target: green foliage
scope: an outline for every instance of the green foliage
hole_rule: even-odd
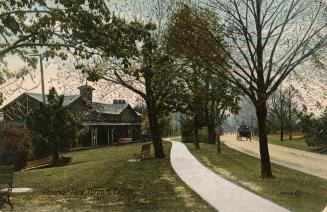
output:
[[[81,129],[77,134],[78,146],[86,147],[90,145],[91,136],[89,130],[84,128],[85,129]]]
[[[160,114],[158,117],[158,122],[159,128],[161,135],[161,136],[170,132],[173,130],[170,124],[171,118],[172,118],[170,114]],[[151,133],[150,125],[149,122],[148,113],[144,113],[142,116],[142,121],[141,126],[142,132],[149,133]]]
[[[77,138],[77,133],[79,129],[78,121],[74,115],[65,107],[63,107],[63,96],[59,96],[56,91],[55,88],[51,88],[49,92],[48,101],[46,105],[41,104],[39,108],[31,113],[27,121],[27,127],[32,131],[33,135],[33,141],[34,149],[36,149],[38,154],[52,154],[53,158],[55,161],[59,159],[58,156],[59,152],[63,151],[72,146],[72,144]]]
[[[210,123],[213,126],[221,124],[226,117],[226,112],[235,113],[240,109],[238,103],[240,100],[240,89],[230,83],[230,79],[222,75],[226,75],[221,68],[227,65],[227,58],[221,46],[217,45],[218,41],[222,46],[224,37],[222,33],[223,27],[218,21],[214,14],[209,10],[182,4],[179,9],[172,14],[165,40],[167,51],[175,57],[180,64],[182,70],[176,82],[176,88],[178,85],[180,92],[173,98],[173,104],[177,105],[178,110],[190,114],[197,114],[204,123],[199,123],[199,126],[204,126]],[[207,28],[215,30],[209,34]],[[221,75],[213,74],[218,72]],[[193,14],[202,14],[197,16]]]
[[[79,26],[81,21],[86,24],[105,19],[110,15],[104,1],[92,0],[83,1],[67,0],[58,0],[54,1],[42,0],[16,0],[14,1],[0,1],[0,85],[8,81],[13,81],[23,77],[32,70],[30,68],[36,68],[37,62],[37,58],[29,56],[32,54],[38,54],[42,52],[42,56],[46,58],[53,58],[57,56],[62,59],[67,59],[67,53],[72,51],[78,54],[86,52],[84,46],[71,40],[75,35],[71,27],[74,23]],[[22,62],[27,66],[19,70],[8,70],[6,59],[7,55],[13,55],[18,56]],[[0,103],[2,101],[0,95]]]
[[[182,142],[186,143],[190,143],[193,142],[192,131],[192,120],[188,118],[183,118],[181,121],[181,130],[182,138]]]
[[[222,65],[226,62],[226,56],[221,47],[217,43],[223,44],[223,26],[219,23],[218,19],[214,13],[208,9],[206,9],[186,4],[182,4],[171,16],[167,34],[166,37],[166,41],[167,51],[174,56],[187,58],[192,60],[199,64],[205,65],[219,63]],[[208,29],[213,30],[209,33]]]
[[[268,109],[267,126],[270,133],[275,133],[283,127],[282,131],[283,130],[289,131],[296,127],[296,122],[298,118],[300,112],[298,101],[302,99],[301,95],[300,95],[298,90],[297,90],[292,86],[287,89],[280,88],[272,95],[268,104]]]
[[[321,148],[320,149],[321,152],[327,152],[327,107],[321,117],[314,117],[313,113],[309,114],[306,113],[301,116],[301,124],[302,128],[305,138],[306,143],[310,146]]]
[[[33,159],[37,159],[45,157],[51,154],[51,145],[46,138],[39,134],[34,132],[32,132],[32,142],[33,146],[32,151],[32,157]]]
[[[9,127],[0,129],[0,165],[5,165],[14,164],[16,170],[20,170],[26,166],[27,162],[30,157],[32,144],[31,138],[29,132],[23,128]]]

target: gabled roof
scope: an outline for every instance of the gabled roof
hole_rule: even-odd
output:
[[[69,105],[74,102],[74,101],[80,97],[80,95],[65,95],[64,97],[63,106],[65,106]],[[32,93],[28,92],[28,93],[26,92],[25,94],[41,102],[43,101],[42,98],[42,94],[36,93]],[[46,104],[47,102],[47,96],[49,95],[46,95]]]
[[[129,104],[107,104],[95,102],[92,102],[90,106],[98,112],[101,113],[116,114],[120,114],[125,108],[129,106]]]
[[[126,104],[108,104],[95,102],[91,102],[90,105],[96,112],[109,114],[113,114],[118,115],[122,113],[126,108],[130,107],[130,105],[125,103]],[[40,102],[43,102],[42,98],[42,94],[38,93],[25,92],[20,96],[16,98],[16,99],[9,103],[0,110],[2,110],[13,102],[15,101],[23,95],[26,95]],[[71,104],[81,96],[79,95],[64,95],[64,99],[63,106],[67,106]],[[46,95],[46,104],[47,102],[47,96],[49,95]],[[138,115],[133,109],[132,110]]]

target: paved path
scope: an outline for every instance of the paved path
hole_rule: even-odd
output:
[[[240,212],[238,211],[247,212],[286,212],[288,210],[281,207],[238,186],[226,180],[204,166],[191,154],[183,143],[173,141],[170,139],[165,139],[172,141],[172,146],[170,158],[171,158],[171,163],[173,168],[180,178],[206,201],[219,211],[224,212]]]
[[[325,155],[303,151],[291,148],[281,146],[277,145],[269,144],[269,149],[271,160],[274,163],[293,169],[300,171],[326,179],[327,179],[327,155]],[[222,137],[222,141],[228,146],[234,149],[255,157],[259,158],[259,145],[258,141],[237,141],[236,136],[234,135],[226,135]]]

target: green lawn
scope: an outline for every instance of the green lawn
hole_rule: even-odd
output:
[[[268,142],[272,144],[283,146],[300,150],[304,151],[308,151],[310,152],[312,151],[310,147],[306,144],[304,138],[296,138],[292,140],[290,140],[289,141],[288,136],[284,136],[284,140],[282,141],[280,141],[280,135],[274,134],[270,134],[272,135],[268,135]],[[259,138],[255,137],[256,140],[259,140],[257,139]]]
[[[139,162],[133,163],[127,162],[128,159],[133,158],[133,154],[140,150],[140,144],[136,144],[83,151],[68,154],[73,157],[71,164],[61,167],[38,169],[20,172],[15,172],[14,183],[14,187],[31,187],[35,192],[22,194],[13,194],[12,199],[15,209],[22,211],[103,211],[215,211],[214,209],[204,201],[183,183],[174,172],[170,164],[169,157],[171,143],[165,143],[166,159],[156,159],[152,158]]]
[[[283,167],[278,165],[272,164],[273,173],[275,177],[274,179],[264,179],[260,178],[260,163],[259,159],[244,154],[230,148],[223,144],[222,145],[222,155],[218,156],[216,153],[215,145],[205,144],[201,144],[201,150],[194,150],[193,144],[187,144],[188,149],[193,153],[195,157],[208,167],[225,178],[259,195],[293,211],[308,211],[312,212],[317,211],[322,211],[327,204],[327,180],[317,177],[309,175]]]

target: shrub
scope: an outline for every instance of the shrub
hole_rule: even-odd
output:
[[[319,147],[322,151],[326,151],[327,149],[327,111],[326,109],[324,113],[321,117],[317,118],[314,117],[313,114],[305,115],[301,118],[301,122],[303,133],[304,131],[305,140],[309,147],[310,146]]]
[[[33,159],[37,159],[45,157],[50,155],[51,153],[51,146],[46,138],[45,138],[41,135],[37,133],[32,133],[32,142],[33,146],[32,149],[33,155]]]
[[[77,134],[77,136],[78,144],[76,146],[76,147],[80,146],[85,147],[90,146],[91,141],[91,137],[90,133],[88,129],[84,129],[80,130]]]
[[[26,129],[22,128],[13,127],[4,128],[0,129],[0,165],[9,165],[13,164],[15,166],[15,170],[20,170],[26,167],[27,162],[31,155],[31,151],[32,143],[29,133]]]

